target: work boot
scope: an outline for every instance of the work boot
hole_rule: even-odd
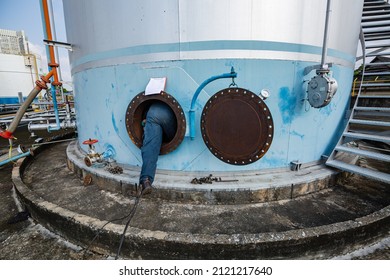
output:
[[[141,181],[141,189],[142,195],[147,195],[151,193],[152,193],[153,189],[152,185],[149,179],[145,179],[142,183]]]

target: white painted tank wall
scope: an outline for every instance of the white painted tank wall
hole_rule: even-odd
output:
[[[37,79],[36,72],[33,65],[32,68],[25,66],[24,56],[20,55],[0,54],[0,103],[9,103],[6,101],[14,100],[18,100],[18,92],[22,92],[25,98],[35,86],[35,82]]]
[[[321,47],[323,42],[323,34],[325,22],[326,0],[199,0],[195,1],[183,0],[134,0],[130,1],[122,0],[116,0],[114,5],[110,2],[86,0],[82,1],[74,0],[64,1],[68,41],[75,43],[75,51],[69,54],[73,69],[77,66],[94,60],[93,54],[125,48],[158,44],[180,43],[184,44],[187,42],[237,40],[280,42]],[[360,24],[360,16],[362,9],[362,0],[333,0],[329,36],[329,48],[354,56],[357,48],[356,42]],[[122,62],[158,61],[175,59],[187,59],[239,57],[254,58],[291,59],[306,60],[318,62],[318,55],[305,55],[297,53],[277,53],[265,50],[257,51],[249,50],[244,52],[231,50],[206,52],[201,53],[188,51],[184,46],[179,46],[176,52],[137,56]],[[330,53],[329,61],[346,63]],[[115,59],[111,64],[121,63]]]
[[[257,162],[244,166],[229,165],[214,157],[206,147],[200,134],[199,122],[202,109],[210,96],[229,85],[231,80],[220,80],[209,84],[200,94],[196,107],[196,139],[191,141],[187,135],[177,150],[159,158],[158,168],[177,170],[204,170],[227,171],[287,167],[291,161],[310,162],[318,160],[329,152],[336,143],[345,123],[345,112],[348,107],[359,33],[363,0],[332,0],[327,62],[334,63],[330,74],[338,81],[339,89],[331,103],[322,109],[313,109],[306,101],[305,86],[316,71],[304,75],[305,68],[321,63],[321,57],[327,0],[162,0],[101,1],[85,0],[68,0],[63,2],[68,42],[74,45],[70,57],[78,121],[79,143],[91,137],[99,139],[97,147],[101,151],[110,144],[116,151],[116,161],[133,165],[142,165],[140,150],[131,141],[125,128],[125,114],[127,106],[136,95],[144,90],[150,78],[164,76],[168,78],[166,91],[177,99],[185,111],[188,123],[188,113],[192,97],[198,86],[205,80],[213,76],[228,72],[233,65],[238,75],[236,81],[239,86],[257,93],[264,88],[270,89],[271,97],[266,100],[274,121],[274,137],[269,151]]]

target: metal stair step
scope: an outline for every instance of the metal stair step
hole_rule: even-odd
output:
[[[376,48],[381,48],[385,47],[389,48],[390,47],[389,43],[380,43],[382,44],[368,45],[364,46],[367,48],[365,49]]]
[[[360,98],[371,99],[386,99],[390,98],[390,96],[388,95],[372,95],[366,94],[362,94],[358,97]]]
[[[372,7],[380,5],[384,5],[385,3],[384,1],[380,1],[376,0],[378,1],[364,1],[364,3],[363,7]]]
[[[364,5],[363,9],[364,13],[366,11],[378,10],[381,10],[389,8],[389,5],[384,3],[378,3],[378,5]]]
[[[376,52],[374,53],[370,53],[366,54],[366,57],[371,57],[381,55],[381,56],[390,55],[390,52],[382,52],[384,53],[380,52]]]
[[[363,32],[364,34],[381,33],[389,32],[390,29],[388,23],[386,26],[376,27],[377,26],[367,27],[363,27]]]
[[[376,31],[376,32],[372,30],[368,30],[364,32],[364,37],[367,44],[367,38],[368,39],[370,39],[369,41],[373,41],[372,39],[375,38],[386,37],[389,33],[389,31],[388,30]],[[378,41],[381,41],[379,38]],[[370,42],[368,42],[368,43],[372,43]]]
[[[375,11],[364,11],[362,15],[363,17],[368,16],[373,16],[386,15],[390,14],[389,10],[381,10],[377,11],[373,10]]]
[[[389,47],[389,43],[387,42],[377,42],[379,43],[375,44],[366,45],[366,49],[370,49],[383,48],[387,48]]]
[[[372,179],[381,181],[386,183],[390,183],[390,174],[374,170],[350,164],[337,160],[327,160],[326,165],[330,166],[346,171],[354,173],[368,177]]]
[[[358,124],[366,125],[379,126],[390,126],[390,122],[380,121],[365,120],[357,119],[350,119],[349,123]]]
[[[344,132],[343,135],[344,137],[348,137],[356,139],[361,139],[377,141],[382,142],[389,143],[390,141],[390,137],[385,136],[381,136],[373,134],[356,133],[352,132]]]
[[[367,76],[385,76],[390,75],[390,71],[386,72],[365,72],[364,75]]]
[[[390,108],[386,107],[366,107],[358,106],[354,108],[356,109],[354,110],[365,111],[377,111],[390,112]]]
[[[367,22],[374,21],[378,21],[390,19],[390,14],[388,15],[384,15],[372,16],[368,16],[362,17],[362,22],[366,23]]]
[[[389,26],[390,24],[390,17],[389,20],[378,20],[366,22],[362,22],[361,25],[364,28],[368,27],[385,26]]]
[[[363,5],[363,13],[367,13],[380,12],[385,11],[390,7],[389,4],[383,2],[375,5]]]
[[[386,65],[390,65],[390,62],[375,62],[373,63],[368,63],[367,62],[366,67],[369,66],[373,66]],[[390,49],[390,46],[389,47]]]
[[[335,150],[342,152],[344,152],[354,154],[361,156],[366,157],[377,160],[383,161],[390,162],[390,155],[374,152],[366,150],[362,150],[362,149],[339,145],[335,147]]]
[[[390,32],[386,32],[384,33],[373,33],[365,35],[365,41],[368,42],[372,41],[383,40],[390,39]]]
[[[373,5],[382,4],[388,1],[384,0],[364,0],[363,3],[364,1],[364,5]]]
[[[390,83],[365,83],[361,85],[363,86],[361,87],[390,87]],[[372,98],[384,98],[380,96],[376,97],[369,97]],[[383,96],[387,98],[389,97],[387,96]]]

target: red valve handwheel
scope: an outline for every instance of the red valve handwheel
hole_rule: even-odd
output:
[[[96,139],[90,139],[86,140],[82,143],[88,145],[92,145],[98,142],[98,140]]]

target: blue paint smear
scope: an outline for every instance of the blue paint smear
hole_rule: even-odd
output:
[[[282,118],[284,124],[291,124],[292,120],[294,119],[295,109],[297,102],[297,97],[291,93],[288,87],[284,87],[280,89],[279,96],[279,100],[280,100],[278,104],[281,114]]]
[[[334,104],[334,100],[332,100],[329,104],[319,109],[319,112],[324,115],[329,116],[334,110],[335,105]]]
[[[116,124],[115,117],[114,118],[114,113],[112,113],[112,122],[114,129],[116,133],[119,133],[119,130]]]
[[[303,139],[305,135],[297,133],[296,131],[294,131],[290,132],[291,137],[292,136],[296,136],[302,139]]]

